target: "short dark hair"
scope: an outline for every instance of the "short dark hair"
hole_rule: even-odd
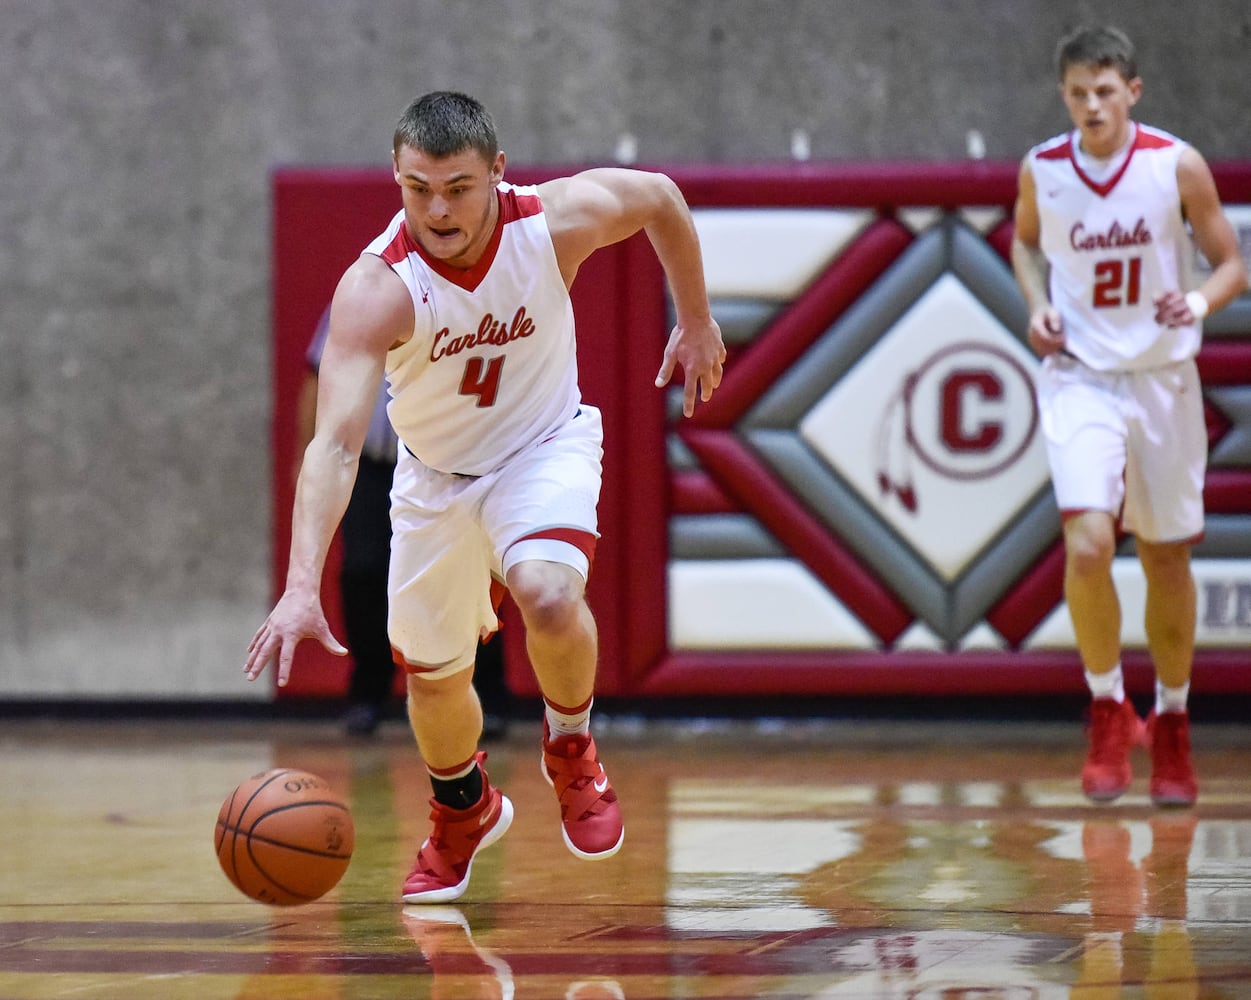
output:
[[[398,120],[393,139],[393,152],[397,155],[402,147],[408,146],[438,158],[450,156],[468,149],[476,150],[489,162],[493,162],[500,150],[494,123],[489,113],[479,101],[462,93],[446,91],[429,92],[413,101]]]
[[[1073,65],[1082,65],[1116,69],[1125,80],[1132,80],[1138,76],[1135,50],[1132,42],[1124,32],[1113,26],[1080,27],[1063,38],[1057,46],[1055,59],[1058,76],[1062,81],[1068,68]]]

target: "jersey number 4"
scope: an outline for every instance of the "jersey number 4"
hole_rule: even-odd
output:
[[[1140,299],[1142,260],[1139,256],[1134,258],[1102,260],[1094,265],[1095,281],[1093,295],[1093,307],[1098,308],[1105,308],[1137,305]]]
[[[481,408],[493,406],[496,400],[504,356],[500,355],[493,358],[484,365],[483,359],[479,357],[471,357],[467,360],[459,389],[461,395],[478,397],[476,405]]]

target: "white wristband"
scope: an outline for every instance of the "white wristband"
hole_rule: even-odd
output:
[[[1184,299],[1186,304],[1196,321],[1202,320],[1210,312],[1210,307],[1209,303],[1203,294],[1196,290],[1186,293]]]

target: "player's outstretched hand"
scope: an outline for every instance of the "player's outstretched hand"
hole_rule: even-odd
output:
[[[296,646],[305,638],[315,638],[329,651],[336,655],[346,655],[348,651],[332,634],[317,595],[305,595],[288,590],[283,596],[249,644],[244,672],[248,680],[255,680],[272,660],[277,659],[277,682],[280,687],[288,683]]]
[[[709,316],[705,321],[695,324],[685,325],[678,323],[671,332],[655,382],[658,388],[666,386],[680,364],[684,373],[684,416],[691,417],[694,412],[696,396],[706,403],[721,382],[726,356],[726,351],[718,324]]]

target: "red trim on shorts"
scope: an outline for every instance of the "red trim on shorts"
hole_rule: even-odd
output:
[[[541,530],[517,539],[513,544],[532,539],[550,539],[565,542],[572,545],[583,553],[587,557],[588,563],[593,565],[597,541],[597,537],[592,533],[580,529],[570,528],[550,528]]]
[[[566,707],[559,704],[544,696],[544,703],[558,713],[565,715],[577,715],[586,711],[591,707],[594,696],[592,695],[585,700],[582,704],[576,707]]]
[[[498,614],[501,605],[504,597],[507,593],[507,587],[502,581],[498,580],[493,577],[490,586],[490,599],[494,611]]]
[[[1197,534],[1184,538],[1163,541],[1157,540],[1149,540],[1154,544],[1180,544],[1197,545],[1205,538],[1205,531],[1201,531]],[[1062,523],[1066,523],[1073,518],[1089,511],[1098,511],[1098,508],[1076,508],[1074,509],[1065,509],[1060,511]],[[1115,527],[1119,535],[1130,535],[1134,537],[1134,533],[1125,529],[1117,518]]]
[[[440,668],[426,665],[413,663],[407,660],[399,649],[392,644],[391,649],[393,662],[410,675],[419,675],[432,672]],[[507,592],[507,587],[501,582],[493,578],[490,585],[490,598],[494,611],[498,614],[500,607]],[[497,634],[498,629],[490,633],[481,641],[488,642]],[[501,629],[503,624],[502,619],[498,624]]]
[[[440,668],[427,665],[413,663],[407,660],[398,648],[393,645],[391,647],[393,662],[405,671],[408,675],[418,675],[431,673]]]
[[[1194,546],[1201,542],[1205,536],[1205,532],[1202,531],[1194,535],[1177,539],[1169,539],[1161,540],[1159,539],[1147,540],[1150,544],[1161,545],[1183,545]],[[1127,533],[1133,537],[1135,537],[1131,531]]]

